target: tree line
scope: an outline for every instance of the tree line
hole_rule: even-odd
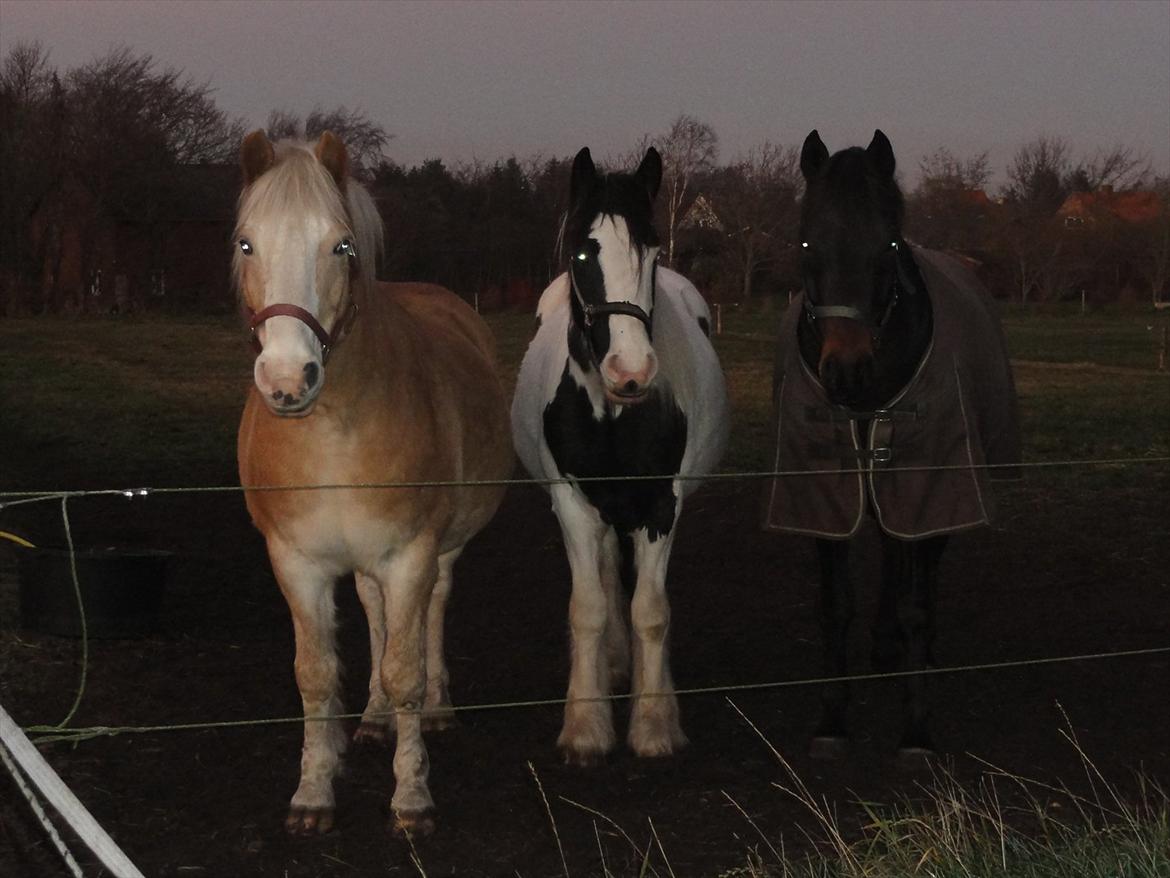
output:
[[[71,71],[58,71],[41,44],[13,46],[0,67],[0,294],[7,311],[87,310],[86,289],[71,290],[63,254],[74,253],[73,286],[94,289],[121,224],[137,228],[148,252],[137,269],[140,275],[167,258],[166,236],[182,205],[208,195],[191,187],[239,185],[231,171],[245,126],[216,106],[212,89],[145,55],[118,47]],[[907,191],[907,235],[921,245],[953,250],[971,259],[997,295],[1019,301],[1053,301],[1081,295],[1103,302],[1125,297],[1163,298],[1170,275],[1170,182],[1131,148],[1120,145],[1079,158],[1061,138],[1042,135],[1020,146],[1003,172],[1008,182],[991,192],[993,172],[987,152],[964,156],[943,147],[917,161],[917,183]],[[556,241],[566,203],[571,156],[528,156],[450,166],[435,158],[407,168],[386,157],[392,134],[360,110],[315,108],[305,116],[283,108],[272,111],[265,126],[270,137],[311,137],[331,129],[347,142],[355,171],[378,202],[386,225],[385,277],[427,280],[446,285],[486,306],[527,305],[561,267]],[[797,227],[802,186],[797,146],[767,141],[724,162],[713,126],[683,113],[664,131],[643,133],[627,153],[606,157],[603,166],[633,168],[649,144],[663,156],[664,178],[658,205],[663,262],[689,275],[711,299],[737,302],[800,288]],[[233,192],[218,193],[220,238],[212,240],[226,264]],[[182,171],[200,167],[225,170],[217,177],[196,177]],[[230,292],[219,290],[218,305],[230,302]]]

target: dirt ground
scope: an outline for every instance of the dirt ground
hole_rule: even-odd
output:
[[[888,682],[855,686],[853,750],[836,764],[810,761],[805,748],[817,715],[818,691],[808,686],[686,696],[681,711],[692,744],[677,758],[645,762],[619,750],[602,767],[565,767],[555,749],[561,709],[552,706],[462,712],[459,728],[428,738],[439,827],[413,849],[390,833],[391,760],[388,751],[352,749],[337,787],[338,827],[324,838],[288,838],[281,825],[298,773],[301,729],[295,724],[133,734],[42,747],[49,761],[142,870],[150,876],[577,876],[638,874],[642,850],[658,875],[713,876],[746,865],[750,851],[808,850],[805,830],[819,836],[806,808],[776,786],[790,780],[768,747],[779,749],[814,795],[827,797],[848,832],[862,824],[862,801],[889,803],[917,794],[929,775],[899,770],[892,755],[899,731],[898,687]],[[942,563],[937,655],[941,665],[955,665],[1170,645],[1170,546],[1165,529],[1170,480],[1165,471],[1041,476],[1002,492],[999,526],[955,539]],[[139,725],[297,716],[291,625],[239,495],[76,500],[71,507],[79,543],[132,542],[175,551],[160,631],[145,640],[92,641],[84,701],[72,725]],[[1072,731],[1101,772],[1127,794],[1135,789],[1134,771],[1170,783],[1170,655],[941,675],[932,682],[936,738],[955,777],[974,785],[989,765],[1041,780],[1086,789],[1085,767],[1062,731]],[[820,674],[814,560],[809,542],[764,534],[756,527],[758,484],[727,481],[702,488],[685,511],[671,566],[673,668],[680,689],[799,680]],[[460,563],[448,620],[448,648],[455,704],[472,705],[562,697],[566,683],[568,570],[547,498],[536,488],[518,488]],[[11,563],[0,582],[0,699],[20,724],[55,723],[65,715],[77,685],[80,643],[20,629]],[[0,874],[33,878],[63,874],[55,855],[5,774],[0,772]],[[351,585],[339,589],[348,707],[362,709],[367,669],[364,623]],[[874,589],[861,580],[854,640],[858,671],[866,671]],[[860,541],[858,580],[876,577],[876,539]],[[729,697],[758,728],[758,735],[728,703]]]

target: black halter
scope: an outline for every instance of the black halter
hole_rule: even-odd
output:
[[[585,343],[589,354],[594,363],[599,362],[594,348],[591,330],[598,318],[603,318],[613,315],[624,315],[636,318],[645,326],[648,337],[652,338],[652,327],[651,316],[639,306],[630,301],[608,302],[597,305],[587,302],[580,291],[571,266],[569,267],[570,285],[575,298],[582,311],[582,327]]]

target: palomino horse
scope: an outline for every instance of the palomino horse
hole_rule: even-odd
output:
[[[881,588],[872,657],[875,670],[923,671],[931,662],[935,626],[934,597],[938,568],[949,534],[988,523],[992,512],[986,464],[1012,464],[1020,461],[1015,392],[1002,333],[985,290],[968,270],[952,257],[908,246],[902,234],[903,199],[894,178],[895,160],[889,140],[878,130],[868,148],[849,148],[831,156],[815,130],[802,146],[801,169],[807,184],[800,221],[804,291],[781,325],[774,385],[777,426],[777,471],[815,470],[816,475],[776,479],[767,486],[765,527],[815,536],[821,569],[821,613],[827,676],[844,676],[853,597],[848,568],[849,541],[869,515],[880,528],[883,553]],[[910,764],[932,752],[922,675],[904,677],[906,721],[898,755]],[[832,757],[844,751],[848,687],[838,683],[825,689],[823,718],[812,743],[813,756]]]
[[[690,478],[713,470],[727,441],[728,407],[723,375],[708,337],[709,313],[703,298],[683,276],[656,266],[658,240],[653,227],[653,201],[661,181],[661,160],[651,148],[634,174],[598,175],[587,148],[574,161],[561,249],[569,254],[569,270],[551,282],[538,303],[538,330],[522,362],[512,409],[512,423],[518,454],[533,477],[572,480],[551,486],[553,509],[559,519],[571,569],[571,668],[564,724],[557,743],[570,761],[591,762],[613,749],[615,741],[610,695],[611,684],[630,675],[629,615],[618,591],[623,550],[637,572],[631,610],[634,644],[629,745],[640,756],[666,756],[685,744],[667,654],[670,612],[665,589],[667,565],[683,498],[698,485]],[[593,477],[663,477],[636,481],[587,481]]]
[[[346,741],[339,721],[327,719],[341,712],[335,639],[334,586],[338,578],[352,571],[370,626],[372,668],[368,700],[358,737],[385,738],[396,709],[395,790],[391,804],[399,830],[428,832],[434,825],[422,725],[451,719],[442,643],[443,620],[453,564],[467,542],[490,520],[502,498],[501,486],[303,490],[301,486],[503,479],[513,466],[504,395],[497,379],[490,331],[473,310],[449,291],[432,285],[378,283],[373,272],[382,237],[381,221],[369,195],[348,176],[346,149],[334,135],[325,132],[315,145],[286,141],[273,146],[259,130],[245,138],[241,153],[245,184],[239,203],[235,275],[259,353],[239,431],[238,465],[250,515],[266,540],[273,569],[291,611],[296,639],[295,671],[305,715],[301,776],[285,826],[293,833],[327,832],[334,822],[333,782]]]

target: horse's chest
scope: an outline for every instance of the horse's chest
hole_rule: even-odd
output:
[[[357,431],[315,415],[315,421],[272,420],[257,404],[245,412],[240,438],[240,472],[242,485],[289,486],[289,490],[248,492],[245,498],[254,522],[267,537],[276,536],[321,556],[364,554],[362,547],[367,545],[380,552],[389,544],[408,540],[425,522],[432,506],[417,502],[416,492],[409,489],[341,488],[347,485],[367,485],[408,480],[411,463],[389,433],[375,441],[363,431]]]
[[[543,437],[560,473],[581,479],[663,475],[663,480],[583,482],[579,487],[606,522],[624,531],[646,528],[652,537],[669,532],[675,518],[676,500],[672,478],[679,473],[687,444],[687,418],[671,395],[655,390],[640,405],[623,407],[617,414],[607,408],[598,418],[586,390],[577,384],[566,369],[555,395],[543,413]]]

